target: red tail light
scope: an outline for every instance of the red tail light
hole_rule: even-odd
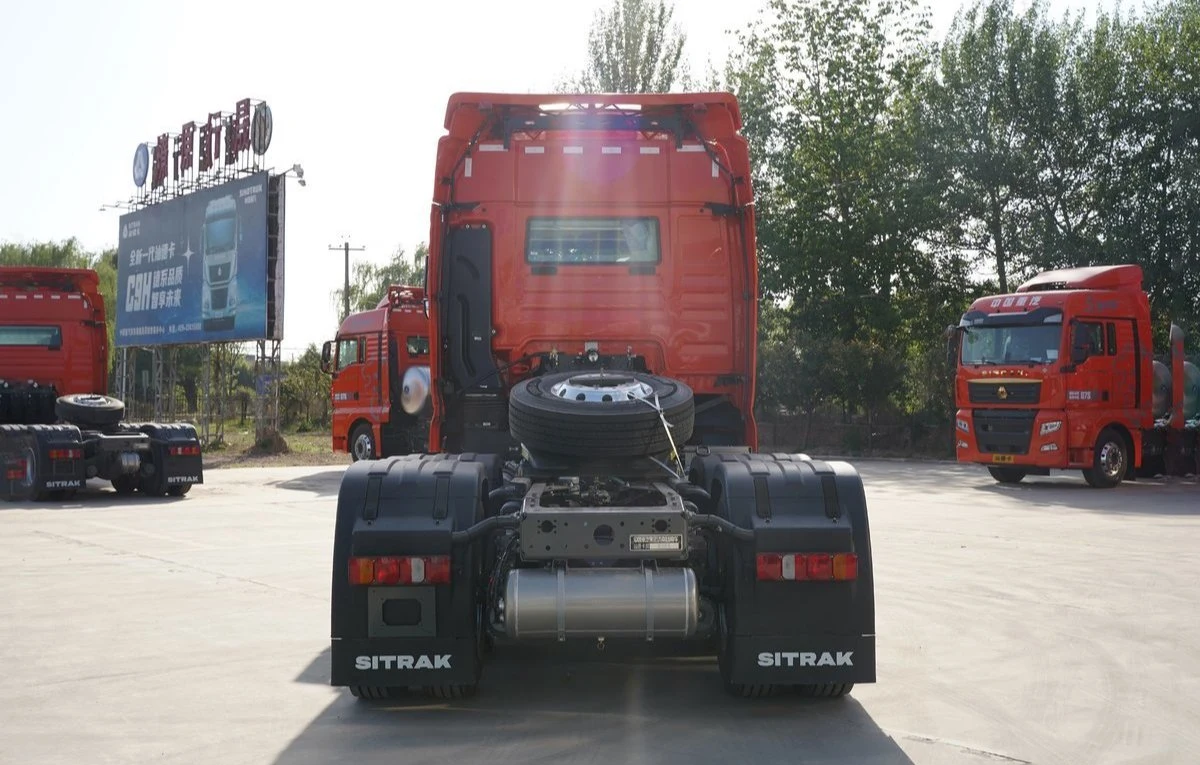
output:
[[[199,456],[201,453],[201,449],[199,445],[191,445],[189,446],[173,446],[168,449],[169,454],[173,456]]]
[[[82,449],[70,448],[68,449],[54,449],[49,451],[49,458],[52,460],[67,460],[82,459],[84,455]]]
[[[354,557],[349,560],[349,582],[354,585],[402,585],[425,584],[444,584],[450,582],[450,556],[409,556],[397,557],[388,557]]]
[[[25,477],[28,465],[26,459],[19,459],[10,463],[6,473],[7,480],[21,480]]]
[[[857,555],[853,553],[763,553],[756,556],[757,579],[761,581],[848,581],[858,579],[858,562]]]

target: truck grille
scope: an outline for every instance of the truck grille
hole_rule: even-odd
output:
[[[998,403],[1015,404],[1035,404],[1040,401],[1041,387],[1041,382],[1000,383],[986,382],[968,382],[969,402],[977,404],[994,404]]]
[[[215,311],[222,311],[226,309],[228,300],[228,288],[213,288],[210,293],[211,297],[211,308]]]
[[[230,278],[231,265],[227,264],[209,266],[209,281],[214,284],[227,282]]]
[[[976,442],[981,453],[994,453],[1023,455],[1028,453],[1031,441],[1036,410],[976,410],[973,415]]]

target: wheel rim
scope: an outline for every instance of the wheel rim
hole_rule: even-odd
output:
[[[1116,479],[1123,474],[1125,461],[1123,448],[1117,443],[1110,441],[1105,443],[1101,450],[1100,461],[1101,470],[1105,477],[1110,480]]]
[[[551,394],[558,398],[587,403],[606,403],[647,398],[653,394],[653,389],[649,384],[630,376],[598,373],[576,375],[553,385],[550,390]]]
[[[103,405],[107,401],[106,397],[92,394],[94,395],[80,395],[76,396],[71,399],[72,403],[82,406],[95,408]]]
[[[370,434],[362,433],[355,439],[353,448],[355,457],[360,460],[365,460],[370,459],[373,455],[373,446]]]

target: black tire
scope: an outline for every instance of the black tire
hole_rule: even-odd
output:
[[[1124,436],[1117,430],[1110,427],[1103,430],[1097,439],[1093,459],[1093,467],[1082,471],[1085,479],[1089,485],[1095,488],[1114,488],[1123,481],[1130,463],[1130,448]]]
[[[997,482],[1008,484],[1015,484],[1020,482],[1027,476],[1027,471],[1020,468],[988,467],[988,471]]]
[[[167,493],[170,496],[177,497],[181,497],[185,495],[190,491],[192,484],[176,484],[178,485],[173,485],[168,488]]]
[[[128,474],[121,474],[110,480],[115,491],[118,495],[126,496],[131,495],[137,490],[139,483],[136,476]]]
[[[379,452],[372,428],[368,423],[358,423],[351,431],[348,443],[348,447],[352,461],[356,462],[362,460],[378,460]]]
[[[477,691],[477,685],[438,685],[424,687],[425,694],[431,697],[441,699],[460,699],[469,698],[475,695]]]
[[[682,382],[643,373],[579,371],[542,376],[521,382],[512,389],[509,401],[509,423],[511,436],[532,452],[580,457],[634,457],[670,453],[672,439],[678,448],[691,438],[694,427],[694,405],[692,390]],[[669,439],[656,409],[645,401],[628,399],[628,389],[639,384],[649,388],[651,404],[655,393],[671,430]],[[609,400],[577,400],[556,395],[555,386],[570,384],[573,390],[585,389],[594,397],[610,396]]]
[[[124,418],[124,404],[120,400],[97,394],[72,394],[57,398],[55,409],[56,415],[64,422],[83,427],[93,427],[104,428],[119,424]]]
[[[854,686],[854,683],[825,683],[827,684],[809,685],[800,685],[796,686],[796,690],[803,696],[815,698],[840,698],[850,693]]]
[[[367,701],[384,700],[391,697],[391,689],[386,687],[354,686],[349,686],[350,693],[356,698]]]

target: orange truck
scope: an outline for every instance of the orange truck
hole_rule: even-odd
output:
[[[511,646],[671,644],[715,657],[713,679],[738,696],[761,696],[781,686],[829,699],[876,680],[873,571],[865,491],[853,466],[797,454],[759,452],[753,411],[759,286],[749,151],[736,98],[728,93],[636,94],[452,94],[435,155],[427,273],[430,383],[408,408],[430,410],[430,436],[424,452],[352,463],[341,482],[333,532],[331,596],[331,683],[362,699],[388,698],[396,689],[421,688],[443,699],[475,692],[488,657]]]
[[[333,451],[349,452],[353,461],[408,454],[425,449],[428,425],[429,334],[425,292],[421,287],[394,285],[374,309],[351,314],[344,319],[334,340],[325,342],[322,349],[322,369],[331,376]]]
[[[109,365],[106,309],[96,272],[91,270],[30,267],[0,267],[0,471],[0,497],[9,500],[66,499],[92,478],[109,481],[118,494],[183,495],[203,480],[201,448],[194,426],[187,424],[124,423],[124,403],[106,395]]]
[[[1030,475],[1049,475],[1052,470],[1080,470],[1091,487],[1112,488],[1124,480],[1161,474],[1187,475],[1200,470],[1197,440],[1200,370],[1185,358],[1183,330],[1172,324],[1169,334],[1170,349],[1162,360],[1154,357],[1150,308],[1139,265],[1116,265],[1056,270],[1039,274],[1009,294],[978,298],[949,331],[951,359],[956,361],[956,449],[958,462],[984,464],[997,482],[1015,483]]]

